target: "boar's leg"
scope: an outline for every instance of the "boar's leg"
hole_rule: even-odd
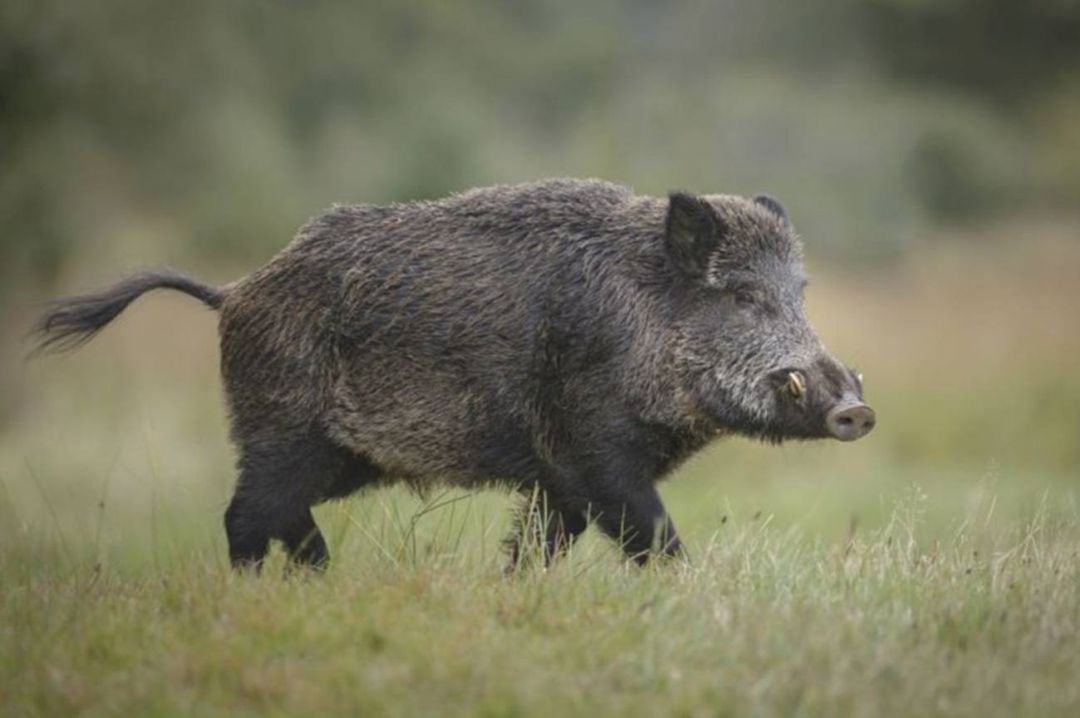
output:
[[[523,506],[516,513],[513,528],[506,542],[510,553],[510,563],[506,571],[512,572],[528,565],[539,552],[545,566],[567,551],[574,541],[588,527],[584,513],[566,509],[558,505],[547,492],[527,495]]]
[[[294,564],[321,569],[325,568],[329,560],[329,554],[325,540],[314,521],[310,509],[305,509],[302,516],[298,516],[294,523],[283,529],[281,537],[289,554],[290,559]]]
[[[374,465],[329,441],[313,430],[300,437],[286,440],[255,440],[250,438],[240,444],[240,476],[235,494],[226,512],[225,520],[231,562],[235,567],[259,566],[267,553],[269,541],[275,539],[283,541],[293,563],[321,568],[325,566],[329,558],[325,541],[313,519],[310,506],[325,499],[343,496],[375,480],[381,474]]]
[[[264,521],[259,517],[254,505],[254,501],[245,496],[238,490],[225,512],[225,525],[229,547],[229,557],[234,568],[240,569],[252,567],[258,569],[268,549],[270,535]]]
[[[671,556],[684,556],[684,551],[674,526],[663,505],[659,495],[654,486],[648,485],[627,490],[623,495],[592,502],[590,510],[591,514],[603,532],[618,542],[628,557],[643,565],[654,555]]]

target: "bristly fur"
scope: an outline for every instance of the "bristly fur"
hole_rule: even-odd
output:
[[[116,317],[133,301],[147,291],[160,288],[179,290],[196,298],[215,310],[221,307],[224,296],[223,292],[177,272],[165,269],[141,271],[124,279],[106,290],[95,293],[61,298],[51,301],[48,309],[39,319],[31,330],[31,336],[34,341],[31,355],[71,350],[87,342]]]
[[[401,480],[420,490],[437,482],[466,487],[510,483],[529,496],[541,495],[540,523],[520,519],[518,534],[545,525],[543,556],[553,559],[593,520],[638,561],[652,552],[680,554],[679,540],[655,489],[656,482],[718,434],[740,433],[767,441],[822,436],[824,410],[853,382],[824,350],[803,314],[801,247],[779,202],[723,195],[643,197],[620,185],[590,180],[554,180],[530,184],[477,189],[436,201],[383,206],[335,206],[303,227],[293,242],[262,268],[221,291],[172,272],[143,272],[102,293],[58,301],[38,325],[39,349],[64,349],[85,342],[143,292],[160,287],[179,289],[220,310],[221,365],[240,477],[225,519],[231,558],[236,565],[259,564],[271,539],[282,540],[295,561],[322,566],[328,553],[309,506],[377,484]],[[769,377],[793,368],[807,376],[808,390],[796,403],[774,390]],[[529,536],[518,535],[509,542],[519,552]]]

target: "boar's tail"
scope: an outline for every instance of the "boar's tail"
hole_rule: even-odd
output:
[[[100,292],[57,299],[49,303],[49,308],[38,320],[31,332],[35,345],[30,355],[70,350],[87,342],[116,317],[134,300],[148,291],[160,288],[179,290],[196,298],[215,310],[221,307],[226,291],[207,285],[172,270],[146,270],[128,277]]]

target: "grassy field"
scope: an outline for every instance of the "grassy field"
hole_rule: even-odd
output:
[[[690,564],[635,569],[593,532],[553,569],[505,579],[500,545],[512,500],[502,493],[412,495],[402,490],[381,490],[317,509],[335,561],[326,576],[286,575],[280,553],[259,577],[233,575],[226,566],[221,516],[233,479],[217,380],[214,318],[188,299],[164,295],[144,300],[80,354],[23,365],[7,357],[19,409],[0,432],[0,714],[7,715],[859,715],[1076,715],[1080,713],[1080,398],[1076,227],[1046,228],[1035,238],[1018,228],[924,245],[910,260],[887,270],[811,267],[810,314],[830,349],[861,368],[880,426],[862,442],[766,447],[732,439],[712,447],[663,484],[662,491],[693,558]]]

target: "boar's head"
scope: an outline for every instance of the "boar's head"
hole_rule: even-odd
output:
[[[866,435],[875,425],[875,412],[863,402],[861,376],[827,352],[804,314],[805,277],[799,241],[783,208],[776,200],[762,195],[751,200],[728,196],[696,196],[674,192],[669,199],[665,230],[666,249],[676,278],[676,307],[672,333],[677,378],[682,392],[693,403],[695,416],[703,416],[717,428],[771,441],[832,437],[848,442]]]

